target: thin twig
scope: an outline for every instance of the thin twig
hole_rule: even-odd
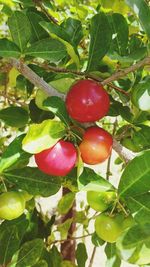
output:
[[[66,242],[67,239],[67,241],[71,240],[75,240],[85,238],[93,235],[93,233],[91,233],[89,234],[77,237],[73,237],[73,236],[66,239],[56,240],[50,243],[53,244],[58,243],[62,243]]]
[[[51,86],[47,83],[33,71],[25,64],[21,61],[18,60],[14,58],[12,58],[10,62],[12,65],[14,67],[25,77],[32,83],[37,87],[42,89],[45,93],[51,96],[52,95],[58,96],[62,98],[63,99],[65,99],[65,95],[60,93],[57,91]]]
[[[96,245],[93,249],[91,258],[89,264],[89,266],[87,267],[92,267],[94,259],[96,252],[96,247],[97,249]]]
[[[116,80],[117,80],[122,77],[126,75],[131,72],[133,72],[140,68],[145,66],[146,65],[150,65],[150,57],[148,57],[144,58],[144,59],[129,67],[119,71],[115,73],[111,76],[110,77],[105,79],[106,80],[103,80],[102,84],[105,85],[106,85]]]
[[[39,6],[44,14],[46,15],[49,20],[56,24],[58,23],[57,19],[55,18],[50,14],[48,12],[44,6],[42,2],[42,1],[37,0],[33,0],[37,6]]]

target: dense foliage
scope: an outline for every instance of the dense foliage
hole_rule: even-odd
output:
[[[93,258],[89,259],[87,255],[85,237],[90,236],[95,252],[95,247],[104,246],[107,258],[106,267],[120,267],[122,260],[141,266],[149,266],[150,262],[150,130],[150,43],[150,12],[149,1],[143,0],[72,0],[68,1],[62,0],[51,1],[47,0],[0,0],[0,165],[0,267],[11,267],[85,267],[87,260],[92,267]],[[49,197],[56,194],[62,187],[68,190],[61,198],[55,210],[50,215],[42,213],[37,204],[39,196],[44,197]],[[118,187],[111,183],[111,153],[113,148],[118,154],[114,164],[120,164],[121,174],[117,173]],[[87,191],[87,203],[81,203],[80,211],[76,211],[71,218],[65,216],[74,209],[76,194],[81,191]],[[65,239],[71,244],[70,240],[79,241],[75,248],[74,257],[65,258],[60,244],[65,244]],[[107,162],[106,175],[95,173],[94,163]],[[95,226],[95,230],[92,234],[88,228],[92,220]],[[82,229],[84,235],[78,236],[78,228]],[[90,209],[96,210],[91,218],[89,214]],[[76,224],[73,231],[69,229]]]

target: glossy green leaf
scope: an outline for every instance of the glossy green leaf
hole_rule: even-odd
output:
[[[109,20],[112,30],[112,35],[114,36],[111,45],[111,49],[117,51],[118,54],[120,55],[124,55],[126,53],[126,49],[128,44],[128,39],[129,31],[127,21],[122,15],[118,13],[115,13],[110,16],[109,15]]]
[[[40,261],[33,265],[31,266],[34,267],[48,267],[48,263],[44,260],[40,260]]]
[[[1,173],[5,170],[9,168],[19,168],[20,165],[21,167],[27,164],[31,155],[22,150],[22,141],[25,136],[24,134],[23,134],[13,140],[6,149],[2,155],[0,159],[0,173]]]
[[[121,265],[121,261],[117,254],[116,248],[116,244],[112,243],[107,243],[106,248],[105,246],[105,251],[107,258],[105,266],[108,267],[120,267]]]
[[[87,72],[95,70],[97,70],[98,67],[101,59],[104,57],[110,47],[111,42],[112,38],[112,33],[110,25],[107,17],[106,14],[102,13],[97,14],[93,17],[91,21],[90,36],[89,58],[88,61]]]
[[[56,63],[58,62],[67,56],[67,53],[65,45],[60,42],[60,41],[48,38],[47,38],[34,43],[28,48],[26,49],[25,54],[34,57],[38,57],[46,60],[50,60],[52,62]]]
[[[149,223],[150,221],[150,194],[149,192],[147,193],[135,196],[130,196],[127,200],[127,205],[131,212],[134,217],[134,219],[138,222],[136,223],[142,224]]]
[[[11,170],[4,173],[4,177],[11,183],[16,185],[17,186],[21,189],[27,191],[29,194],[34,195],[40,195],[44,197],[47,197],[56,193],[57,193],[60,188],[60,184],[59,177],[53,177],[46,174],[45,174],[36,168],[26,167],[24,168],[15,170]]]
[[[60,98],[56,96],[51,96],[53,97],[48,97],[45,101],[44,99],[43,106],[48,110],[52,112],[62,120],[60,121],[63,121],[67,126],[69,122],[70,124],[70,119],[67,111],[66,108],[65,102]]]
[[[12,57],[16,58],[20,57],[21,53],[19,47],[14,43],[5,38],[1,39],[0,40],[0,57],[5,57],[3,58],[7,57],[6,58]]]
[[[44,121],[45,120],[50,119],[54,119],[54,114],[52,112],[46,111],[45,111],[38,106],[36,102],[35,104],[36,99],[37,98],[33,99],[32,99],[29,104],[29,109],[30,113],[29,114],[31,119],[33,123],[40,123]],[[38,104],[39,102],[40,98],[39,100],[38,98]]]
[[[56,80],[50,82],[49,84],[58,91],[63,93],[67,93],[69,90],[71,86],[74,82],[75,80],[72,78],[67,77],[69,78],[67,78],[63,77],[65,78],[60,78]]]
[[[148,264],[150,261],[150,224],[146,224],[144,225],[136,225],[126,231],[121,235],[117,241],[116,245],[117,247],[117,251],[119,255],[119,257],[123,259],[123,260],[133,264],[140,265]]]
[[[53,246],[49,253],[50,265],[50,267],[61,267],[62,258],[61,255],[56,246]]]
[[[11,260],[11,259],[14,254],[19,248],[19,246],[22,240],[22,238],[28,226],[28,222],[25,217],[26,216],[21,216],[20,218],[10,221],[4,221],[0,226],[0,263],[2,266],[6,266]]]
[[[70,42],[70,37],[63,27],[60,25],[55,24],[51,22],[46,22],[44,21],[39,24],[46,30],[48,30],[46,31],[50,33],[49,34],[53,37],[52,33],[53,34],[54,34],[58,37],[68,42]]]
[[[63,27],[69,36],[72,43],[76,46],[78,45],[81,40],[83,36],[83,33],[81,21],[78,20],[70,17],[63,23]]]
[[[48,33],[41,27],[40,22],[43,21],[43,17],[39,14],[30,10],[29,10],[26,14],[28,18],[30,23],[31,31],[30,43],[35,43],[33,42],[40,41],[42,39],[48,38]]]
[[[75,198],[75,194],[71,192],[69,192],[69,193],[65,195],[59,200],[57,208],[59,213],[62,214],[66,214],[71,208],[74,202]]]
[[[28,152],[34,154],[38,153],[42,151],[51,147],[56,144],[58,140],[59,140],[64,136],[65,132],[65,128],[64,124],[60,121],[50,120],[46,120],[39,124],[34,124],[30,125],[29,129],[27,133],[27,134],[23,140],[23,149]]]
[[[143,111],[150,111],[150,91],[149,87],[150,81],[150,76],[147,76],[146,79],[143,80],[138,83],[132,90],[132,96],[131,94],[132,103],[138,108]]]
[[[21,248],[17,251],[13,257],[12,264],[11,262],[10,267],[14,267],[12,266],[19,267],[28,266],[32,266],[37,262],[38,262],[42,253],[43,247],[44,249],[44,243],[42,239],[38,239],[38,238],[31,241],[24,243]]]
[[[25,126],[27,123],[29,118],[28,113],[26,110],[20,107],[10,106],[12,107],[10,107],[0,110],[0,120],[3,120],[8,126],[20,128]]]
[[[57,230],[60,232],[61,238],[62,239],[67,239],[69,229],[70,229],[73,219],[74,218],[70,218],[66,220],[65,221],[65,222],[60,224],[57,226]]]
[[[28,42],[30,38],[31,32],[30,27],[30,23],[27,16],[21,11],[14,11],[12,15],[8,20],[8,24],[11,34],[13,41],[17,44],[21,51],[22,53],[26,47]]]
[[[111,183],[110,183],[99,175],[95,173],[92,169],[86,167],[80,176],[79,175],[78,182],[79,190],[90,191],[100,191],[104,192],[109,190],[113,190],[113,187]]]
[[[78,267],[85,267],[86,262],[88,258],[88,253],[87,255],[86,247],[84,243],[79,243],[76,250],[76,256]]]
[[[150,40],[150,19],[149,21],[150,13],[150,8],[146,2],[147,1],[141,0],[125,0],[125,1],[131,8],[135,13],[139,19],[142,26],[142,27],[147,35]]]
[[[62,27],[49,22],[41,22],[40,25],[49,33],[51,37],[61,42],[66,48],[68,54],[76,65],[79,67],[79,59],[77,53],[71,43],[70,38],[66,31]]]
[[[147,193],[150,189],[150,178],[149,180],[150,174],[150,163],[149,165],[150,159],[150,151],[145,151],[140,155],[133,159],[127,166],[124,170],[119,184],[119,193],[120,197],[126,198],[129,197],[133,197],[137,195]]]
[[[93,245],[97,247],[102,246],[104,245],[105,241],[100,238],[95,231],[92,235],[91,242],[92,240]]]

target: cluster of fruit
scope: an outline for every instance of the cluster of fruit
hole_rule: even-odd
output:
[[[66,102],[66,108],[70,117],[80,123],[85,123],[94,122],[104,117],[108,112],[110,103],[108,94],[101,85],[91,80],[86,79],[84,80],[80,80],[72,86],[70,90],[67,95]],[[47,174],[57,176],[64,176],[68,174],[75,165],[77,160],[77,152],[76,148],[72,142],[68,141],[60,140],[54,146],[39,153],[35,154],[35,160],[38,167],[41,171]],[[79,145],[79,148],[83,162],[91,165],[100,163],[106,160],[109,156],[111,152],[112,148],[113,141],[112,137],[108,132],[101,128],[97,126],[93,126],[86,129],[81,142]]]

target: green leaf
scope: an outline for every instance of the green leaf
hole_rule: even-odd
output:
[[[128,197],[132,197],[141,194],[147,193],[150,189],[150,178],[149,180],[150,174],[150,163],[149,165],[150,159],[150,151],[145,151],[140,155],[135,158],[128,164],[123,173],[119,184],[119,189],[118,187],[120,197],[126,198]]]
[[[117,251],[119,255],[119,257],[125,261],[126,261],[133,264],[140,265],[148,264],[150,261],[150,224],[146,224],[144,225],[136,225],[126,231],[121,235],[117,241],[116,245],[117,247]]]
[[[50,96],[52,97],[48,97],[45,101],[44,99],[43,106],[48,110],[52,112],[62,120],[60,121],[63,121],[67,126],[69,122],[70,124],[70,119],[67,111],[66,108],[65,102],[60,98],[56,96]]]
[[[107,257],[107,260],[105,266],[108,267],[120,267],[121,265],[121,261],[117,254],[116,248],[116,244],[112,243],[111,245],[111,243],[107,243],[105,248],[105,252]]]
[[[78,20],[70,17],[62,24],[64,25],[62,25],[65,30],[70,37],[71,42],[76,46],[78,45],[81,40],[83,36],[83,33],[81,21]]]
[[[9,17],[8,21],[8,25],[10,30],[13,41],[17,44],[21,51],[22,53],[26,47],[28,42],[30,38],[31,32],[30,27],[30,23],[27,16],[21,11],[14,11],[11,17]]]
[[[41,27],[40,22],[43,21],[43,17],[39,14],[35,12],[28,10],[26,14],[30,22],[31,32],[30,43],[35,43],[33,42],[40,41],[42,39],[48,38],[48,33]]]
[[[57,230],[60,232],[61,238],[62,239],[67,239],[69,229],[70,229],[73,219],[74,218],[70,218],[66,220],[65,221],[65,222],[60,224],[57,226]]]
[[[60,267],[61,265],[62,259],[61,255],[58,250],[56,246],[53,246],[49,253],[50,265],[50,267]]]
[[[25,217],[26,216],[22,216],[18,219],[17,219],[10,221],[4,221],[0,226],[0,264],[4,266],[5,266],[10,262],[12,257],[14,254],[19,248],[19,246],[22,240],[22,238],[28,226],[28,222]]]
[[[78,267],[85,267],[86,262],[88,258],[88,253],[87,255],[86,247],[84,243],[79,243],[76,250],[76,256]]]
[[[53,34],[55,34],[55,35],[63,40],[68,41],[66,42],[70,42],[70,37],[63,27],[60,25],[55,24],[51,22],[46,22],[44,21],[39,24],[53,37]]]
[[[60,78],[56,80],[50,82],[49,84],[58,91],[63,93],[67,93],[69,90],[71,86],[74,82],[75,80],[73,78],[65,77],[64,78]]]
[[[128,38],[129,32],[128,25],[126,19],[122,15],[118,13],[115,13],[108,17],[112,28],[112,33],[114,37],[111,44],[111,49],[117,51],[118,54],[121,55],[125,54],[126,53],[126,49],[128,44]]]
[[[37,101],[35,104],[36,98],[34,99],[32,99],[29,104],[30,117],[33,123],[40,123],[44,121],[45,120],[50,119],[54,119],[54,115],[53,113],[48,111],[44,111],[44,110],[40,108],[41,107],[37,105]],[[38,99],[38,103],[41,103],[40,98],[37,98]],[[38,93],[38,96],[41,96],[40,93]],[[42,92],[41,89],[40,92]],[[37,91],[39,92],[39,90]]]
[[[0,159],[0,173],[9,168],[9,169],[13,167],[18,168],[20,165],[21,167],[27,164],[31,155],[22,150],[22,141],[25,135],[23,134],[13,140],[6,149],[2,155]]]
[[[134,219],[138,222],[136,223],[142,224],[149,223],[150,221],[150,194],[149,192],[141,195],[133,196],[133,197],[131,196],[128,198],[126,203],[131,212],[134,217]]]
[[[143,80],[138,83],[132,90],[132,94],[131,99],[134,105],[141,110],[146,111],[150,111],[150,93],[149,88],[150,80],[150,76],[147,76],[146,79]]]
[[[5,57],[7,58],[12,57],[16,58],[20,57],[21,53],[20,50],[16,44],[12,42],[5,38],[1,39],[0,40],[0,57]]]
[[[10,106],[12,107],[10,107],[0,110],[0,119],[4,121],[8,126],[20,128],[25,126],[28,122],[29,116],[28,117],[28,112],[24,109],[20,107]]]
[[[100,238],[95,231],[92,235],[91,242],[92,240],[93,245],[97,247],[102,246],[104,245],[105,241]]]
[[[48,267],[48,263],[44,260],[40,260],[40,261],[33,265],[31,266],[34,267]]]
[[[26,167],[25,168],[14,170],[8,171],[4,173],[4,177],[10,182],[14,184],[20,188],[18,189],[21,189],[27,191],[29,194],[34,195],[40,195],[44,197],[47,197],[56,193],[57,193],[60,188],[60,185],[59,178],[53,177],[45,174],[36,168]]]
[[[66,214],[71,208],[74,202],[75,198],[75,194],[71,192],[69,192],[69,193],[65,195],[59,200],[57,208],[60,215],[61,214]]]
[[[78,182],[79,190],[90,191],[99,191],[104,192],[109,190],[113,190],[114,189],[112,185],[106,180],[97,174],[91,169],[86,167],[80,176],[78,180]]]
[[[140,129],[138,131],[134,131],[133,135],[132,136],[132,140],[134,144],[139,150],[140,151],[147,149],[150,149],[150,127],[145,125],[139,125]]]
[[[98,14],[97,14],[92,18],[91,23],[90,35],[91,37],[90,42],[89,53],[89,57],[87,69],[88,72],[95,70],[97,70],[98,67],[101,59],[104,57],[108,50],[110,46],[112,37],[112,33],[111,29],[107,16],[102,12]]]
[[[58,62],[67,56],[67,54],[66,47],[60,41],[48,38],[47,38],[34,43],[28,48],[26,49],[25,54],[34,57],[38,57],[46,60],[50,60],[51,62],[56,63]]]
[[[48,120],[46,120],[39,124],[34,124],[30,125],[29,129],[27,133],[27,134],[23,140],[22,145],[23,143],[23,149],[28,152],[34,154],[38,153],[53,146],[64,136],[65,132],[65,128],[64,124],[60,121]]]
[[[17,251],[13,257],[12,263],[11,263],[10,267],[19,267],[28,266],[32,266],[39,261],[41,255],[44,248],[44,243],[42,239],[38,239],[38,238],[31,241],[27,242],[23,244],[19,251]]]
[[[135,13],[139,19],[142,27],[147,35],[150,40],[150,19],[149,21],[150,13],[150,9],[147,3],[145,2],[147,1],[141,0],[125,0],[125,1],[129,6]]]
[[[53,38],[60,41],[66,48],[68,54],[76,65],[79,67],[79,59],[77,53],[74,48],[70,43],[70,38],[63,28],[60,26],[53,24],[49,22],[41,22],[40,24],[50,35]]]

